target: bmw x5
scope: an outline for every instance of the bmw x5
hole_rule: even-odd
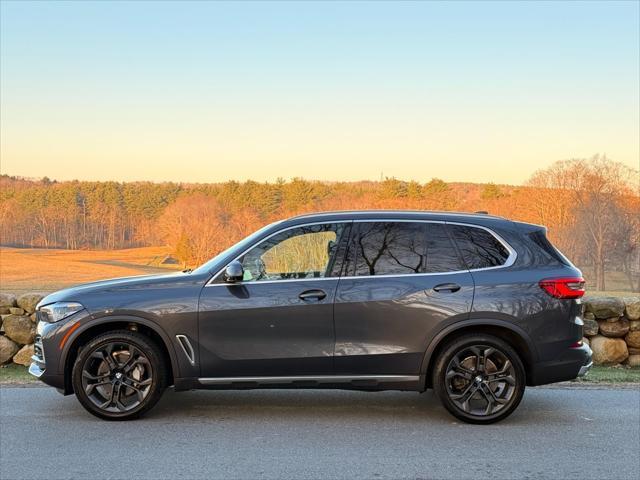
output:
[[[581,272],[547,240],[546,228],[483,214],[391,211],[359,211],[302,215],[266,226],[194,270],[157,276],[132,277],[96,282],[56,292],[43,299],[37,307],[37,337],[30,372],[63,393],[75,395],[88,412],[107,420],[133,419],[151,409],[169,385],[176,389],[327,388],[366,390],[435,391],[445,408],[458,418],[471,423],[491,423],[505,418],[518,407],[526,387],[567,380],[586,374],[591,365],[591,350],[582,341],[581,297],[585,291]]]

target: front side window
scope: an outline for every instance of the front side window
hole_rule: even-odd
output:
[[[495,267],[503,265],[509,257],[510,253],[506,247],[493,235],[489,231],[475,227],[459,225],[450,225],[451,231],[457,245],[468,269],[477,269]]]
[[[312,278],[322,278],[330,275],[336,255],[337,246],[346,224],[325,224],[297,227],[280,232],[262,242],[239,259],[244,269],[244,281],[265,281]]]
[[[424,230],[424,223],[396,222],[372,222],[359,224],[350,244],[345,275],[354,276],[397,275],[419,273],[423,271],[425,259]]]

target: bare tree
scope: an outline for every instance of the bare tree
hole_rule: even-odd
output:
[[[589,159],[576,159],[557,162],[550,167],[535,173],[530,180],[529,185],[542,189],[538,201],[540,222],[558,226],[565,237],[558,242],[571,248],[573,258],[583,256],[593,265],[596,290],[606,290],[605,275],[608,262],[619,260],[623,255],[629,257],[638,246],[633,243],[633,238],[637,238],[637,223],[630,220],[639,213],[635,207],[629,207],[629,199],[638,196],[637,187],[638,172],[630,169],[621,163],[612,161],[604,156],[597,155]]]

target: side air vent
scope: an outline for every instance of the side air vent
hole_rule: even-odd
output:
[[[184,335],[175,335],[178,341],[181,346],[183,351],[189,362],[193,366],[195,366],[195,356],[193,348],[188,338]]]

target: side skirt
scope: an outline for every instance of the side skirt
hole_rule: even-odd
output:
[[[357,375],[353,376],[337,375],[327,375],[325,376],[272,376],[250,377],[211,377],[194,379],[194,384],[191,388],[202,389],[250,389],[273,388],[307,388],[311,389],[319,388],[380,391],[381,390],[397,390],[420,391],[424,390],[424,377],[417,375]]]

